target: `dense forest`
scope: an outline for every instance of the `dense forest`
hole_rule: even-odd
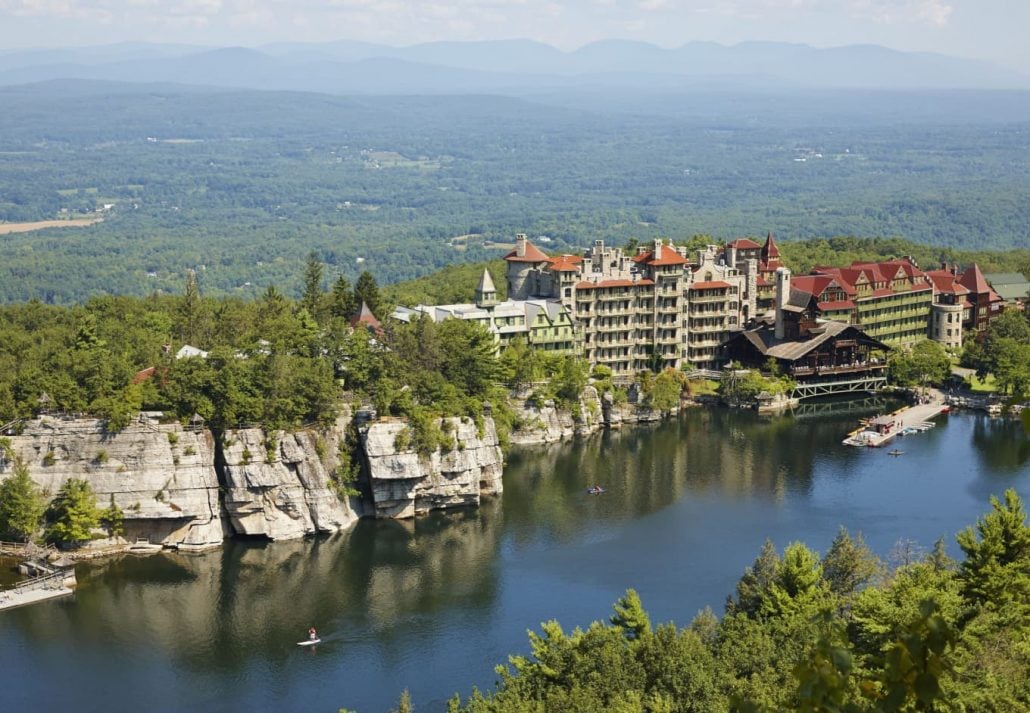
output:
[[[849,235],[901,237],[922,245],[968,250],[1023,249],[1004,263],[1009,270],[1025,258],[1030,220],[1026,122],[906,121],[895,116],[889,94],[871,96],[861,119],[828,108],[806,119],[784,101],[748,99],[749,112],[736,114],[730,98],[713,99],[712,113],[683,116],[590,110],[497,97],[340,97],[311,94],[59,82],[0,91],[0,301],[81,302],[96,294],[177,294],[189,268],[199,272],[208,294],[256,298],[270,285],[288,285],[312,249],[325,261],[329,276],[351,279],[367,268],[385,284],[424,275],[444,265],[497,258],[521,231],[552,252],[577,252],[598,237],[617,244],[667,235],[683,242],[704,233],[721,240],[773,231],[784,242]],[[94,225],[8,233],[4,224],[86,215],[104,218]],[[822,263],[836,251],[832,246],[813,259]],[[881,106],[884,120],[872,119]]]
[[[797,541],[779,553],[769,541],[739,581],[721,619],[706,608],[684,629],[672,623],[653,624],[637,594],[631,589],[616,604],[609,620],[569,632],[552,620],[530,635],[530,650],[498,666],[498,681],[494,690],[451,700],[450,713],[599,712],[637,713],[798,712],[879,713],[910,711],[1030,711],[1030,526],[1018,495],[1010,489],[1002,499],[992,499],[990,512],[956,536],[964,558],[958,563],[947,556],[942,538],[929,553],[901,540],[885,564],[870,551],[861,538],[842,528],[823,556]],[[412,702],[405,693],[397,710],[412,711]]]

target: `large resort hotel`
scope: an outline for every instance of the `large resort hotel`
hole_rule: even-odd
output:
[[[963,330],[984,330],[1004,305],[975,264],[960,274],[954,266],[924,273],[909,257],[873,263],[859,261],[845,268],[817,266],[810,274],[792,277],[781,261],[779,249],[771,232],[763,245],[746,238],[704,248],[691,258],[685,249],[657,239],[632,254],[598,240],[581,255],[548,256],[519,233],[514,248],[505,256],[507,300],[499,303],[493,278],[485,269],[477,288],[475,303],[397,308],[393,317],[406,321],[423,314],[436,322],[450,317],[481,322],[493,335],[499,352],[516,337],[547,352],[582,354],[592,365],[606,365],[619,378],[666,367],[694,370],[720,369],[729,359],[745,356],[736,337],[746,331],[766,330],[782,309],[799,313],[788,339],[802,342],[831,332],[845,341],[860,332],[864,357],[867,347],[895,348],[929,337],[951,348],[960,348]],[[816,324],[830,321],[853,326],[854,330],[821,329]],[[760,341],[769,349],[767,336],[750,341],[757,348]]]

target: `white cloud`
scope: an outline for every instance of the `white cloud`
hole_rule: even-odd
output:
[[[921,24],[939,27],[946,25],[954,7],[943,0],[850,0],[850,10],[854,16],[887,25],[906,24]]]

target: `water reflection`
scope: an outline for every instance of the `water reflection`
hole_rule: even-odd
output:
[[[987,469],[993,472],[1004,473],[1014,473],[1025,469],[1030,459],[1030,440],[1021,421],[1009,419],[993,419],[981,414],[976,414],[973,430],[973,443]]]
[[[492,683],[491,666],[526,647],[525,630],[554,615],[571,627],[609,614],[612,601],[629,585],[639,589],[656,619],[686,621],[705,604],[717,608],[767,536],[781,546],[796,538],[824,550],[841,523],[861,532],[881,556],[902,536],[927,545],[974,522],[987,508],[987,498],[1013,484],[1030,499],[1027,446],[1018,424],[961,414],[943,419],[937,429],[902,440],[903,458],[891,458],[881,449],[845,448],[839,443],[861,415],[889,411],[893,404],[873,403],[836,412],[822,409],[799,418],[699,409],[656,427],[630,427],[571,443],[516,451],[509,456],[504,494],[476,508],[433,514],[410,522],[364,521],[337,537],[284,543],[230,542],[221,551],[189,556],[170,553],[81,564],[76,597],[0,614],[0,710],[102,709],[107,710],[337,710],[341,705],[367,712],[388,710],[408,686],[423,710],[443,710],[447,695]],[[325,642],[309,651],[295,646],[313,624]],[[65,685],[53,686],[47,671],[60,671]],[[600,482],[607,490],[593,497],[585,489]]]

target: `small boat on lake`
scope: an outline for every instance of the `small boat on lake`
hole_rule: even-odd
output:
[[[889,450],[888,455],[893,456],[898,456],[903,455],[904,452],[900,450],[895,449],[895,450],[890,451]]]
[[[587,489],[587,493],[593,495],[605,493],[605,489],[599,485],[595,485]]]

